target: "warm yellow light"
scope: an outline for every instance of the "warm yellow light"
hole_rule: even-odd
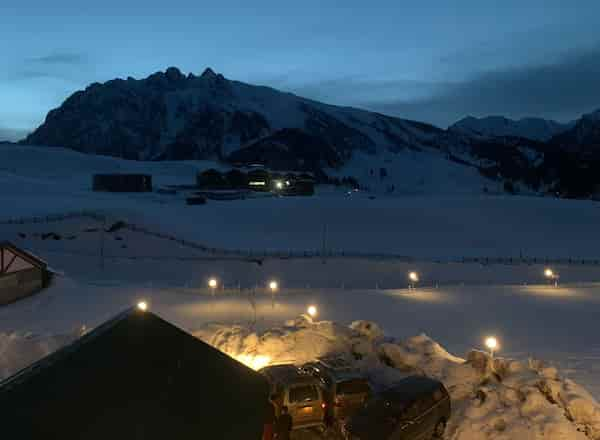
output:
[[[549,278],[550,278],[554,277],[554,273],[551,268],[546,268],[544,272],[545,276]]]
[[[137,308],[142,311],[147,311],[148,307],[148,305],[146,301],[141,301],[137,303]]]
[[[218,282],[217,279],[213,278],[210,278],[208,282],[208,286],[212,289],[216,288],[218,286]]]
[[[312,317],[314,317],[318,314],[316,306],[312,305],[311,305],[307,308],[307,313]]]
[[[488,337],[485,341],[486,346],[491,350],[493,351],[497,349],[498,345],[498,342],[496,338],[494,337]]]
[[[278,285],[277,281],[273,281],[275,280],[269,282],[269,288],[273,291],[279,290],[278,289]]]
[[[418,272],[411,271],[408,276],[409,276],[410,281],[414,282],[418,282],[419,281],[419,277],[417,273]]]
[[[264,355],[254,355],[256,356],[245,354],[235,356],[235,359],[254,370],[259,370],[269,365],[271,361],[271,357]]]

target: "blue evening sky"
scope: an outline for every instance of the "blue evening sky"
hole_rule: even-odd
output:
[[[565,120],[600,107],[600,2],[596,0],[502,0],[407,1],[395,0],[296,1],[270,0],[204,2],[200,0],[145,1],[133,0],[107,0],[90,2],[83,0],[3,0],[0,4],[0,45],[4,67],[0,71],[0,137],[17,137],[41,123],[47,111],[59,105],[70,94],[92,82],[130,76],[140,78],[173,65],[186,72],[200,73],[209,66],[231,79],[267,85],[333,104],[353,105],[445,126],[468,114],[476,115],[501,114],[514,117],[533,115]]]

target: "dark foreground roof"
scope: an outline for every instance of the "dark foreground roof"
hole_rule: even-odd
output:
[[[229,439],[233,440],[260,439],[269,386],[262,376],[201,341],[151,313],[131,309],[92,331],[76,342],[43,359],[0,384],[0,437],[8,439],[156,439]]]

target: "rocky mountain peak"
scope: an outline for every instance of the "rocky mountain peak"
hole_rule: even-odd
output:
[[[171,81],[180,81],[185,79],[185,77],[178,68],[174,67],[170,67],[166,70],[165,74],[166,78]]]
[[[596,111],[586,114],[583,115],[583,119],[588,121],[595,122],[600,122],[600,109],[596,110]]]
[[[214,79],[218,76],[217,75],[210,67],[207,67],[201,75],[201,78],[208,79]]]

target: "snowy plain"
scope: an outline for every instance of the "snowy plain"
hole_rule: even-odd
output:
[[[312,198],[269,198],[210,203],[199,207],[185,206],[184,195],[91,193],[91,173],[114,171],[152,173],[155,185],[192,184],[197,170],[220,165],[209,162],[142,163],[34,147],[0,149],[0,236],[43,257],[61,274],[47,291],[0,308],[0,380],[144,298],[155,313],[206,339],[209,326],[243,326],[249,332],[265,332],[301,315],[309,304],[317,305],[320,318],[345,327],[358,320],[374,321],[388,336],[407,341],[423,332],[455,355],[466,358],[472,348],[482,348],[484,337],[494,334],[501,342],[500,355],[513,358],[528,366],[530,356],[558,368],[563,386],[572,378],[600,399],[600,338],[598,334],[598,308],[600,301],[600,266],[571,264],[553,267],[560,275],[559,287],[552,286],[543,277],[544,264],[519,264],[519,257],[600,259],[596,240],[600,206],[593,202],[527,197],[503,197],[461,191],[445,193],[429,187],[430,195],[383,196],[323,188]],[[260,250],[328,250],[403,255],[414,260],[343,258],[266,259],[259,264],[197,249],[127,229],[101,233],[102,221],[80,216],[60,221],[32,221],[31,217],[89,210],[109,217],[106,227],[120,220],[215,248]],[[447,258],[476,257],[515,257],[514,265],[447,263]],[[416,290],[407,290],[406,273],[416,269],[423,279]],[[274,301],[264,287],[269,279],[277,279],[282,286]],[[457,439],[479,438],[464,426],[454,427]],[[205,281],[215,275],[224,286],[211,295]],[[511,431],[494,430],[490,438],[539,438],[510,436]],[[482,416],[486,430],[497,422]],[[543,438],[575,438],[562,435],[561,424],[556,435]],[[540,416],[553,419],[537,403]],[[7,219],[23,219],[23,223],[6,223]]]

